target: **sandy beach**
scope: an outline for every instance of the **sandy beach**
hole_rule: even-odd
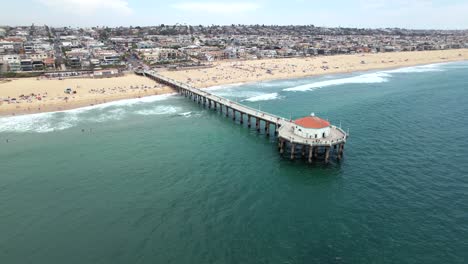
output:
[[[13,115],[33,113],[58,111],[93,105],[104,103],[117,100],[135,98],[153,95],[170,93],[174,91],[166,86],[156,83],[150,79],[133,74],[130,74],[120,77],[98,79],[86,78],[57,80],[59,79],[49,79],[27,78],[8,80],[0,80],[0,115]],[[71,93],[64,93],[67,88],[71,89]]]
[[[461,49],[457,50],[366,54],[344,55],[317,57],[258,60],[244,61],[227,61],[217,62],[210,68],[173,71],[159,71],[163,75],[192,85],[201,88],[228,84],[253,82],[330,74],[404,67],[427,64],[456,61],[468,60],[468,49]],[[5,79],[0,80],[0,116],[45,112],[58,111],[99,104],[113,101],[174,92],[171,88],[159,84],[147,78],[131,74],[120,77],[97,79],[76,79],[52,80],[43,78]],[[70,93],[65,93],[66,88],[70,88]]]
[[[301,58],[275,59],[243,61],[230,61],[216,62],[212,68],[176,71],[170,71],[162,72],[163,75],[175,79],[179,81],[186,82],[198,88],[202,88],[227,84],[255,82],[260,81],[279,79],[295,78],[328,74],[343,73],[381,69],[395,68],[419,65],[464,60],[468,60],[468,49],[460,49],[458,50],[408,52],[344,55]]]

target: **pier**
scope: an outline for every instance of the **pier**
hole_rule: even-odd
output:
[[[285,156],[293,160],[297,158],[305,159],[310,163],[318,159],[323,159],[327,164],[334,155],[338,161],[343,158],[344,148],[348,135],[344,130],[337,126],[331,125],[327,128],[328,134],[321,138],[314,138],[311,136],[306,137],[298,135],[295,131],[299,128],[294,121],[246,106],[189,85],[166,77],[159,74],[154,71],[138,71],[137,74],[145,76],[173,88],[180,94],[209,109],[220,112],[233,119],[233,121],[239,120],[240,124],[246,124],[250,129],[254,124],[256,129],[259,133],[263,129],[266,136],[276,135],[278,142],[278,149],[281,155]]]

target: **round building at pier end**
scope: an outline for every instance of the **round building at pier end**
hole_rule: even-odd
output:
[[[331,125],[329,121],[323,119],[316,116],[313,113],[312,115],[298,119],[294,121],[294,131],[293,129],[294,134],[303,138],[312,139],[320,139],[327,138],[330,134],[331,129]]]

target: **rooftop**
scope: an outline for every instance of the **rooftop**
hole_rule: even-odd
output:
[[[295,124],[302,127],[307,128],[319,129],[323,128],[328,127],[330,126],[330,122],[315,116],[310,116],[302,118],[301,118],[294,121]]]

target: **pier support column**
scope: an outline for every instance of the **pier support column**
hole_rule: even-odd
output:
[[[227,105],[226,107],[226,117],[230,116],[229,115],[229,109]]]
[[[256,118],[256,128],[257,132],[260,132],[260,122],[259,118]]]
[[[251,128],[251,117],[252,116],[248,115],[247,124],[248,122],[248,128]]]
[[[305,157],[306,153],[306,145],[302,145],[301,152],[303,159]]]
[[[244,113],[240,112],[240,124],[243,124],[244,122]]]
[[[329,157],[330,151],[330,147],[327,146],[325,149],[325,163],[329,163]]]
[[[308,162],[311,163],[312,163],[312,159],[313,151],[314,147],[313,146],[309,146],[309,147]]]
[[[293,143],[291,143],[291,160],[294,160],[295,156],[294,157],[295,148],[295,144]]]
[[[344,147],[344,143],[341,143],[338,148],[338,156],[337,154],[338,160],[341,160],[343,156]]]
[[[265,124],[265,130],[266,136],[270,136],[270,124],[271,123],[267,122]]]
[[[283,154],[284,152],[284,142],[285,144],[284,139],[280,138],[279,146],[280,154]]]
[[[233,113],[233,117],[232,118],[234,122],[236,119],[236,113],[235,109],[232,109]]]
[[[314,147],[313,148],[313,156],[316,160],[318,156],[318,146]]]
[[[214,102],[214,111],[217,111],[217,102]]]

